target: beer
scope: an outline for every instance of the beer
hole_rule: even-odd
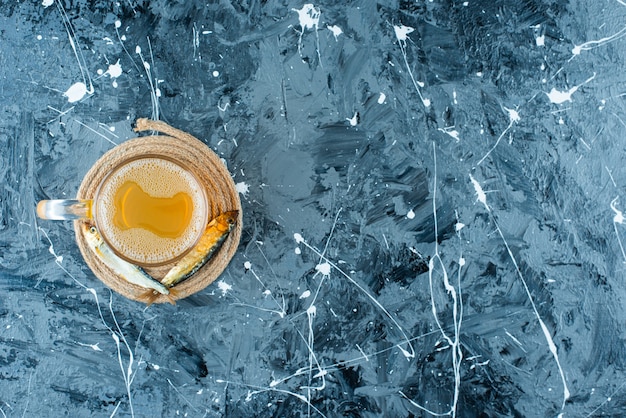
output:
[[[104,239],[126,259],[140,265],[157,265],[167,263],[181,256],[195,245],[205,227],[207,219],[207,203],[202,187],[191,173],[176,163],[165,158],[156,156],[138,158],[125,163],[112,172],[102,183],[97,193],[94,209],[98,227]]]

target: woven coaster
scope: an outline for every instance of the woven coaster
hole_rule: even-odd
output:
[[[137,119],[135,131],[139,132],[148,130],[160,132],[167,135],[144,136],[129,140],[115,147],[103,155],[92,167],[85,176],[77,193],[77,199],[93,199],[100,183],[106,175],[110,171],[121,161],[144,155],[163,155],[179,162],[192,171],[206,188],[209,207],[209,220],[226,211],[239,210],[239,216],[235,226],[221,247],[204,266],[191,277],[175,286],[176,292],[175,299],[182,299],[203,289],[217,279],[227,266],[237,249],[242,231],[242,209],[237,190],[231,176],[222,160],[206,145],[191,135],[170,126],[163,122],[144,119]],[[119,277],[100,260],[88,246],[79,221],[75,221],[74,226],[77,243],[85,261],[97,277],[111,289],[130,299],[143,302],[139,297],[147,289],[132,284]],[[174,264],[168,265],[145,269],[148,273],[158,280],[162,279]],[[155,303],[168,302],[168,298],[160,294]]]

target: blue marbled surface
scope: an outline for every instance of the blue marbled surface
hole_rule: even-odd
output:
[[[307,3],[291,1],[47,1],[1,2],[0,7],[0,409],[2,416],[268,417],[549,416],[620,416],[626,411],[625,348],[625,209],[626,53],[626,4],[622,1],[360,1]],[[138,116],[160,119],[201,139],[224,159],[241,191],[245,220],[240,248],[219,282],[173,306],[146,306],[110,292],[85,265],[75,243],[71,223],[37,220],[34,209],[39,199],[73,197],[88,168],[111,147],[135,136],[131,126]]]

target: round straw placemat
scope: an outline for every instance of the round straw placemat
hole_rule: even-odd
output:
[[[206,145],[191,135],[170,126],[163,122],[144,119],[137,119],[135,131],[155,131],[166,134],[140,137],[129,140],[115,147],[103,155],[92,167],[84,177],[77,194],[77,199],[93,199],[100,183],[107,174],[121,162],[145,155],[162,155],[179,162],[195,174],[206,189],[209,208],[209,220],[226,211],[239,210],[239,215],[236,224],[220,248],[203,267],[188,279],[176,285],[171,296],[175,299],[182,299],[203,289],[217,279],[227,266],[237,249],[242,231],[242,210],[240,200],[234,182],[223,161]],[[134,285],[119,277],[88,247],[81,225],[81,221],[75,221],[74,226],[77,243],[85,261],[97,277],[111,289],[130,299],[143,302],[140,296],[146,292],[145,288]],[[169,264],[145,269],[151,276],[158,280],[162,279],[174,264]],[[170,302],[166,296],[160,294],[154,303]]]

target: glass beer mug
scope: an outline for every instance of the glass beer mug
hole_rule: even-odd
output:
[[[113,252],[126,261],[144,267],[159,266],[179,260],[195,246],[203,234],[209,214],[206,192],[195,175],[179,163],[163,155],[146,155],[125,160],[116,165],[102,180],[92,200],[67,199],[63,200],[43,200],[38,203],[37,214],[41,219],[58,220],[84,220],[93,224]]]

